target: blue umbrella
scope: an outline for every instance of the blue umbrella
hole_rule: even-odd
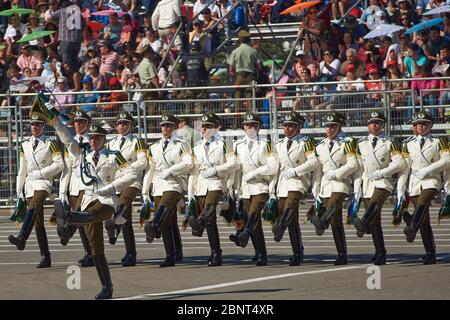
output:
[[[406,31],[405,34],[412,34],[412,33],[420,31],[424,29],[432,27],[437,25],[441,25],[443,22],[443,18],[436,18],[434,19],[422,22],[416,25],[415,25]]]

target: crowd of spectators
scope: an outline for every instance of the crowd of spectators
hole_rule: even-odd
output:
[[[260,83],[280,81],[286,83],[302,83],[293,92],[294,98],[288,106],[300,110],[340,107],[368,106],[373,108],[386,107],[384,97],[379,91],[390,90],[389,103],[394,113],[397,106],[450,104],[450,81],[421,79],[434,76],[450,76],[450,12],[434,16],[422,15],[428,10],[446,4],[444,0],[362,0],[326,0],[316,6],[284,16],[281,11],[295,4],[293,0],[260,0],[240,2],[236,0],[196,0],[191,7],[178,0],[0,0],[0,12],[15,6],[34,9],[32,14],[0,16],[0,92],[33,92],[42,88],[59,94],[52,97],[59,109],[67,114],[78,107],[89,113],[101,111],[117,112],[121,107],[120,102],[130,99],[126,93],[93,93],[102,90],[117,90],[121,89],[207,86],[216,83],[218,69],[214,69],[216,52],[230,47],[222,43],[238,35],[238,31],[259,23],[298,22],[299,28],[300,46],[294,49],[295,60],[284,75],[275,77],[272,70],[263,67],[262,62],[267,54],[264,41],[241,42],[257,50],[259,61],[248,77]],[[228,97],[230,93],[202,91],[192,97],[189,91],[175,90],[171,95],[155,92],[134,95],[132,99],[170,99]],[[383,23],[399,25],[405,29],[386,36],[364,39],[365,35]],[[406,31],[420,22],[443,16],[443,23],[409,34]],[[18,42],[22,37],[40,31],[56,31],[50,35],[24,43]],[[432,108],[432,114],[443,122],[449,117],[444,108]],[[231,66],[225,81],[229,84],[235,83],[239,69]],[[17,98],[18,105],[31,105],[30,97]],[[342,95],[348,91],[365,93],[357,98],[353,95]],[[260,90],[257,95],[269,97],[273,93]],[[226,54],[238,62],[239,58],[230,51]],[[402,117],[409,117],[411,110],[402,111]],[[388,82],[383,79],[397,79],[406,81]],[[155,111],[152,104],[148,112]],[[407,81],[408,77],[420,80]],[[331,81],[342,82],[329,85]],[[278,64],[274,69],[282,69]]]

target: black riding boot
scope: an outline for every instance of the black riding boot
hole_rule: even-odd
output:
[[[250,214],[248,218],[245,226],[243,231],[238,235],[238,242],[237,244],[241,247],[245,248],[247,246],[249,238],[253,233],[258,222],[259,216],[255,213],[251,214]]]
[[[171,228],[174,241],[175,253],[175,259],[177,263],[182,262],[183,260],[183,251],[181,235],[180,231],[176,217],[174,214],[174,218],[172,222],[172,228]]]
[[[146,234],[146,240],[148,243],[152,243],[154,239],[154,238],[158,238],[159,229],[163,222],[167,217],[172,209],[168,206],[160,206],[157,210],[152,221],[147,221],[145,225],[144,230]]]
[[[289,265],[292,266],[297,266],[302,264],[303,260],[304,253],[304,248],[302,242],[300,227],[298,223],[298,222],[294,224],[291,223],[289,226],[289,235],[294,255],[291,257]]]
[[[347,258],[346,241],[345,237],[344,228],[342,224],[338,225],[340,226],[332,226],[332,230],[335,243],[338,255],[334,263],[334,265],[343,265],[347,264]]]
[[[375,255],[373,261],[374,265],[385,265],[386,263],[386,252],[383,235],[382,226],[377,224],[378,225],[372,224],[374,225],[370,225],[370,226],[372,230],[372,237],[375,248]]]
[[[201,237],[203,234],[204,230],[206,227],[207,223],[210,218],[216,211],[216,206],[213,204],[207,204],[203,209],[198,218],[194,217],[195,216],[190,216],[189,221],[192,231],[193,236]]]
[[[323,235],[324,231],[328,228],[332,219],[338,210],[334,206],[330,208],[327,208],[323,215],[320,218],[317,214],[311,218],[311,221],[315,227],[316,234],[319,236]]]
[[[161,234],[163,239],[164,246],[166,253],[166,259],[160,265],[161,268],[166,267],[175,266],[175,252],[174,241],[172,232],[170,224],[162,224],[160,227]]]
[[[112,284],[110,272],[106,258],[104,254],[99,254],[93,256],[94,263],[102,286],[101,291],[94,298],[98,300],[104,299],[108,299],[112,298],[113,290],[113,286]]]
[[[39,268],[47,268],[51,267],[51,259],[49,249],[48,241],[46,232],[45,227],[37,227],[36,225],[35,230],[38,243],[40,249],[41,259],[40,263],[35,267]]]
[[[26,243],[26,242],[30,235],[33,228],[34,223],[35,219],[35,210],[33,209],[29,209],[25,214],[24,221],[23,221],[21,229],[17,237],[13,235],[9,235],[8,239],[10,243],[16,246],[18,250],[24,250]]]
[[[131,221],[128,224],[128,222],[123,225],[122,226],[123,237],[126,249],[126,254],[123,260],[122,261],[122,266],[126,267],[129,266],[135,266],[136,264],[136,248],[135,237],[133,227]]]
[[[220,266],[222,263],[222,251],[220,248],[220,239],[217,224],[207,224],[206,228],[211,249],[211,257],[209,261],[208,262],[208,266]]]
[[[436,249],[433,232],[431,227],[432,226],[428,224],[426,225],[422,225],[420,228],[421,235],[424,247],[426,252],[425,256],[422,257],[423,264],[427,265],[430,264],[435,264],[436,262]]]
[[[257,225],[252,235],[254,239],[256,245],[255,249],[257,257],[256,264],[256,266],[266,266],[267,264],[267,252],[266,247],[263,230],[262,225]]]
[[[362,218],[356,217],[354,221],[354,225],[357,231],[357,236],[359,237],[363,237],[365,233],[369,234],[370,233],[370,229],[369,224],[370,222],[378,211],[380,206],[376,203],[371,203],[369,207],[366,211]]]
[[[410,224],[404,228],[404,233],[406,236],[408,242],[412,243],[415,239],[418,230],[419,230],[426,215],[428,210],[424,205],[422,205],[416,209],[413,215],[412,220]]]
[[[286,229],[290,223],[292,219],[292,215],[294,214],[293,210],[291,208],[287,208],[285,209],[284,209],[280,219],[273,225],[272,229],[274,236],[274,240],[279,243],[282,239]]]
[[[85,231],[84,226],[79,226],[78,229],[80,237],[83,247],[85,251],[85,256],[79,260],[78,261],[81,267],[90,267],[94,266],[94,263],[88,237],[87,236]]]

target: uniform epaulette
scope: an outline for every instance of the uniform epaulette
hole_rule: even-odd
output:
[[[439,148],[440,152],[442,150],[448,149],[448,137],[446,136],[442,136],[438,138],[439,140]]]
[[[115,160],[118,166],[121,167],[128,164],[124,157],[123,156],[119,151],[113,153],[115,153]]]
[[[361,138],[356,142],[358,143],[363,142],[368,140],[368,136]]]

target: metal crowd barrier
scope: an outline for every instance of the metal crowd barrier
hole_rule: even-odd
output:
[[[355,84],[355,82],[329,82],[249,85],[245,86],[215,86],[188,88],[140,89],[114,91],[123,93],[124,101],[92,103],[89,113],[93,119],[111,130],[109,138],[114,136],[114,122],[119,112],[123,110],[130,112],[137,120],[134,132],[144,138],[149,145],[160,138],[159,123],[162,113],[168,111],[182,117],[188,125],[198,132],[201,126],[201,117],[204,112],[210,111],[219,114],[223,120],[221,133],[230,143],[243,136],[242,117],[246,111],[251,110],[260,114],[263,124],[260,134],[276,142],[282,135],[282,121],[284,114],[295,108],[306,118],[305,128],[301,132],[315,138],[318,143],[324,135],[324,117],[331,109],[343,112],[346,116],[344,131],[358,139],[368,133],[364,118],[372,110],[383,110],[387,116],[386,133],[402,139],[411,134],[410,117],[415,110],[426,109],[431,112],[436,120],[432,129],[434,135],[448,135],[450,131],[450,88],[439,88],[415,91],[410,89],[409,83],[413,80],[423,81],[425,79],[404,79],[392,80],[382,79],[373,81],[360,81],[364,88],[360,90],[337,90],[337,86],[345,84]],[[30,135],[29,111],[36,95],[32,93],[9,93],[0,95],[0,109],[0,209],[13,205],[16,197],[15,190],[15,182],[18,169],[18,147],[23,138]],[[75,103],[70,105],[62,106],[67,112],[85,108],[87,104]],[[381,90],[366,90],[365,85],[369,82],[382,82]],[[108,97],[112,91],[93,91],[90,93]],[[54,129],[46,125],[45,134],[49,136],[55,136]],[[56,196],[59,179],[55,178],[54,189],[51,199]],[[236,90],[241,90],[241,98],[235,99]],[[449,78],[427,78],[426,80],[443,80]],[[78,96],[86,92],[72,92],[71,95]],[[200,135],[196,133],[195,138],[200,140]],[[68,93],[56,93],[53,95],[63,95]]]

